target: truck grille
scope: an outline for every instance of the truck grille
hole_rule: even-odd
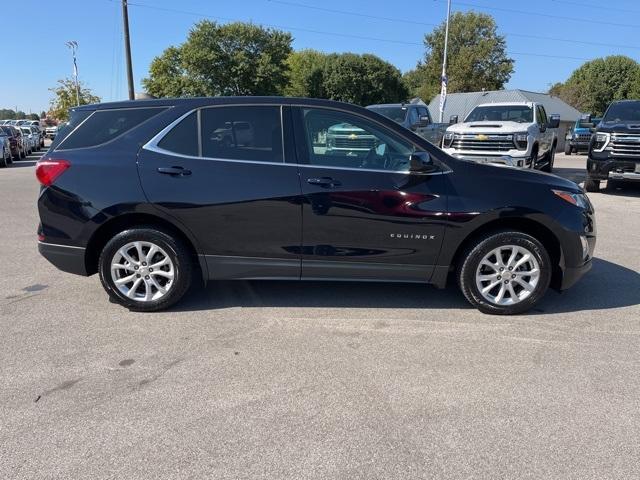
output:
[[[609,148],[612,152],[614,156],[631,157],[640,157],[640,134],[625,134],[616,133],[612,134]]]
[[[493,134],[489,135],[477,134],[455,134],[451,148],[459,150],[484,151],[499,151],[501,152],[516,149],[513,139],[513,135],[509,134]]]
[[[354,149],[361,150],[365,149],[368,150],[376,147],[376,141],[375,137],[369,136],[358,136],[357,138],[341,137],[336,136],[332,138],[332,144],[333,148],[340,149]]]
[[[589,142],[591,138],[591,133],[587,133],[589,134],[578,134],[575,136],[576,140],[583,142]]]

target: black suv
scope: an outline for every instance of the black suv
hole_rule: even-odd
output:
[[[599,191],[601,180],[608,180],[608,187],[614,186],[617,181],[640,181],[640,100],[624,100],[614,102],[610,104],[591,138],[588,154],[587,167],[587,179],[585,183],[585,190],[592,192]]]
[[[454,277],[468,301],[485,313],[511,314],[526,311],[542,298],[549,285],[561,290],[572,286],[590,267],[595,241],[594,210],[577,184],[542,172],[510,169],[454,159],[422,138],[381,115],[356,106],[324,100],[265,97],[148,100],[83,106],[73,109],[70,122],[35,169],[42,186],[38,202],[41,223],[38,230],[40,252],[61,270],[83,275],[98,274],[111,299],[131,309],[145,311],[161,310],[180,300],[194,279],[270,279],[422,282],[444,287],[448,278]],[[373,139],[366,148],[334,149],[328,145],[329,132],[345,125],[356,127]]]

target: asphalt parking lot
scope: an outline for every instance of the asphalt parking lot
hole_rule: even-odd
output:
[[[640,478],[640,185],[589,195],[597,210],[598,240],[593,270],[574,288],[560,295],[552,291],[532,314],[513,317],[486,316],[469,307],[454,286],[442,292],[428,286],[393,284],[261,282],[217,282],[190,294],[177,308],[158,314],[132,313],[108,302],[97,277],[83,278],[61,273],[37,254],[34,158],[0,171],[0,449],[0,478],[327,478],[346,479],[475,478],[588,479]],[[581,182],[586,156],[556,157],[556,173]]]

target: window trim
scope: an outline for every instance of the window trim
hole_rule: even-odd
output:
[[[81,150],[99,147],[110,143],[118,139],[123,135],[153,119],[157,114],[150,117],[142,122],[106,141],[98,144],[83,147],[71,148],[71,149],[63,147],[65,143],[81,126],[97,113],[102,112],[109,112],[127,110],[154,109],[167,110],[174,107],[168,106],[138,106],[136,107],[111,108],[97,109],[93,111],[79,124],[70,132],[66,136],[59,145],[55,148],[54,152],[62,151]]]

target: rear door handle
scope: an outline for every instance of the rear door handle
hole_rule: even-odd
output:
[[[309,178],[306,182],[312,185],[317,185],[326,188],[332,188],[337,187],[342,185],[341,182],[330,177],[321,177],[319,178]]]
[[[159,173],[174,176],[186,176],[191,175],[192,172],[189,170],[179,166],[174,166],[170,167],[159,167],[157,170]]]

